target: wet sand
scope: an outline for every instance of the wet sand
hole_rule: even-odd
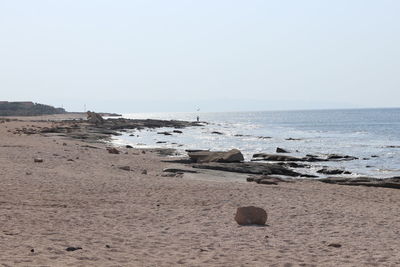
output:
[[[121,148],[122,154],[109,154],[104,143],[90,144],[53,135],[23,135],[13,134],[13,129],[29,125],[49,126],[51,122],[39,122],[40,116],[19,121],[0,123],[0,175],[1,179],[0,196],[0,263],[4,266],[400,266],[400,191],[395,189],[342,186],[304,180],[294,183],[282,183],[278,185],[260,185],[241,181],[237,175],[224,174],[225,178],[218,180],[219,172],[208,171],[207,175],[185,174],[181,177],[165,177],[162,170],[174,164],[154,152]],[[238,226],[233,218],[237,207],[252,205],[264,208],[268,213],[267,226]],[[67,251],[68,247],[81,247],[77,251]],[[43,158],[43,163],[35,163],[33,158]],[[121,170],[120,166],[130,166],[131,171]],[[61,116],[50,116],[53,120]]]

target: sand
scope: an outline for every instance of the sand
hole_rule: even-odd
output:
[[[219,173],[211,171],[201,175],[186,174],[181,177],[164,177],[162,170],[172,165],[168,159],[150,151],[143,154],[141,150],[121,148],[122,154],[109,154],[105,148],[107,144],[90,144],[98,148],[88,147],[86,143],[57,136],[17,135],[12,133],[13,129],[31,125],[49,126],[50,122],[40,122],[36,116],[32,122],[30,118],[0,124],[0,263],[4,266],[400,266],[400,191],[395,189],[341,186],[305,180],[294,183],[284,183],[277,185],[261,185],[245,182],[240,176],[225,174],[223,179],[218,179]],[[240,226],[233,220],[237,207],[252,205],[264,208],[268,213],[267,226]],[[119,166],[131,166],[131,171],[120,170]],[[42,164],[33,162],[36,157],[43,158]],[[75,251],[67,251],[67,247],[82,247]]]

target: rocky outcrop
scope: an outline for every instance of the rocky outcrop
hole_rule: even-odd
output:
[[[223,163],[211,162],[213,163],[193,164],[192,167],[194,168],[203,169],[207,169],[230,172],[252,174],[263,175],[272,175],[272,174],[288,176],[297,177],[302,176],[302,174],[293,171],[277,164],[263,163],[250,162],[236,163]]]
[[[349,160],[355,160],[359,158],[347,155],[331,154],[330,153],[327,157],[327,160],[334,160],[338,161]]]
[[[328,178],[321,179],[317,180],[326,183],[343,185],[362,186],[378,187],[393,188],[400,189],[400,177],[395,177],[382,179],[366,177],[359,177],[355,178],[351,177],[330,177]]]
[[[120,118],[116,119],[105,119],[101,124],[101,119],[96,116],[87,123],[89,121],[80,120],[76,120],[54,121],[52,127],[36,128],[18,128],[12,133],[19,134],[56,134],[59,136],[65,136],[70,138],[83,140],[86,142],[97,142],[105,140],[110,140],[111,136],[120,135],[120,131],[131,129],[140,130],[148,128],[152,129],[157,128],[181,128],[199,126],[205,125],[197,122],[170,120],[153,120],[149,119],[145,120],[127,119]]]
[[[358,158],[351,156],[346,155],[330,154],[325,158],[319,157],[315,155],[311,155],[309,154],[304,157],[297,157],[279,154],[257,153],[252,156],[253,157],[252,161],[277,161],[286,162],[293,161],[314,162],[335,161],[342,161],[353,160],[358,159]]]
[[[193,152],[189,152],[188,155],[193,162],[199,163],[220,162],[230,163],[233,162],[240,162],[244,161],[244,157],[240,151],[236,149],[232,149],[232,150],[225,152],[217,151],[219,152],[205,151]]]
[[[253,155],[253,157],[252,161],[257,161],[261,160],[266,161],[304,161],[304,159],[296,157],[284,155],[276,154],[258,153],[257,153]]]
[[[88,122],[96,125],[101,124],[103,124],[105,120],[104,120],[100,114],[94,112],[88,111],[87,114],[87,120]]]
[[[263,209],[258,207],[252,206],[249,206],[245,207],[240,207],[238,208],[234,219],[240,225],[265,225],[265,224],[267,220],[267,212]]]

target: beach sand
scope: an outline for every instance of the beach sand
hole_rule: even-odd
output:
[[[208,177],[194,174],[186,174],[181,177],[164,177],[162,170],[172,165],[167,159],[154,152],[123,148],[121,154],[109,154],[105,148],[106,144],[90,144],[57,136],[27,135],[12,134],[15,128],[50,125],[52,122],[38,121],[39,117],[0,123],[0,263],[4,266],[400,266],[400,191],[395,189],[342,186],[306,180],[276,185],[261,185],[240,181],[236,175],[230,182],[228,173],[224,179],[218,180],[218,171]],[[268,214],[267,226],[239,226],[234,220],[236,208],[251,205],[264,208]],[[121,170],[119,166],[130,166],[131,171]],[[67,251],[67,247],[82,247],[75,251]],[[43,158],[43,163],[35,163],[33,158]],[[49,116],[52,120],[61,116]]]

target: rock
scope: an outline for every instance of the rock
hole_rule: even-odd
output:
[[[134,147],[130,145],[126,145],[125,147],[130,149]]]
[[[197,173],[197,171],[184,169],[174,168],[167,168],[162,170],[164,171],[162,172],[178,173],[185,173],[183,172],[190,173]]]
[[[278,183],[285,182],[291,182],[290,180],[284,179],[278,176],[268,175],[263,175],[256,177],[258,176],[248,177],[246,180],[249,182],[257,182],[255,183],[260,184],[277,185]]]
[[[67,142],[66,144],[64,141],[63,146],[67,146]]]
[[[182,178],[183,173],[165,173],[167,174],[162,174],[161,177],[171,177]]]
[[[380,187],[391,188],[400,189],[400,177],[396,177],[380,179],[376,178],[364,177],[356,177],[358,178],[350,177],[330,177],[317,180],[326,183],[328,183],[342,185],[363,186]]]
[[[299,138],[287,138],[284,140],[293,141],[299,141],[303,139]]]
[[[270,139],[273,137],[267,136],[257,136],[258,139]]]
[[[327,246],[331,247],[338,248],[342,247],[342,245],[337,243],[332,243]]]
[[[82,247],[68,247],[67,246],[66,251],[71,251],[82,250]]]
[[[216,131],[212,131],[211,134],[223,135],[223,133]]]
[[[148,174],[147,170],[143,170],[142,173],[143,175],[147,175]]]
[[[317,171],[317,173],[319,173],[328,175],[332,175],[347,174],[351,174],[351,172],[339,169],[333,169],[323,168]]]
[[[236,149],[232,149],[232,150],[225,152],[215,152],[207,151],[193,152],[189,152],[188,155],[192,161],[199,163],[218,162],[240,162],[244,161],[244,157],[240,151]]]
[[[173,135],[171,133],[164,131],[166,132],[157,132],[157,134],[167,135],[168,136]]]
[[[88,111],[87,114],[87,118],[88,122],[94,124],[98,125],[99,124],[103,124],[105,121],[100,114],[94,112]]]
[[[33,253],[36,251],[32,248],[31,251]]]
[[[121,166],[117,168],[119,168],[119,169],[127,171],[131,171],[131,170],[130,166]]]
[[[118,154],[121,152],[117,149],[112,147],[108,147],[110,148],[107,148],[107,151],[111,154]]]
[[[351,156],[346,155],[330,154],[329,154],[327,158],[327,160],[355,160],[359,158]]]
[[[41,158],[34,158],[34,162],[37,163],[42,163],[44,160]]]
[[[182,134],[183,132],[179,130],[173,130],[174,133],[177,133]]]
[[[245,207],[240,207],[238,208],[234,219],[240,225],[265,225],[265,224],[267,220],[267,214],[265,210],[261,208],[253,206],[249,206]]]
[[[298,168],[309,168],[312,166],[310,165],[301,163],[293,162],[289,161],[291,162],[279,162],[275,163],[285,167]]]
[[[211,163],[193,164],[191,167],[201,169],[207,169],[230,172],[251,174],[264,175],[273,175],[271,174],[296,177],[303,175],[293,171],[277,164],[263,163],[248,162],[238,163],[219,163],[213,162]]]
[[[256,160],[274,161],[305,161],[301,158],[290,156],[274,154],[258,153],[257,153],[253,155],[253,159],[251,160],[258,161]]]
[[[302,158],[304,160],[302,161],[311,162],[320,162],[327,161],[329,160],[325,159],[319,157],[315,155],[313,155],[307,154],[306,156]]]
[[[282,148],[278,147],[276,149],[277,154],[278,153],[290,153],[290,152]]]
[[[301,174],[300,177],[309,178],[318,178],[318,176],[309,174]]]
[[[166,141],[157,141],[156,144],[161,144],[168,143]]]
[[[292,156],[277,154],[259,153],[257,153],[253,155],[252,161],[279,161],[284,162],[297,161],[312,162],[316,162],[327,161],[327,159],[323,159],[313,155],[306,155],[305,157],[301,158]]]
[[[28,172],[30,171],[26,172],[26,175],[32,175],[32,172]]]
[[[106,248],[110,248],[110,245],[105,245]]]
[[[186,149],[188,150],[184,150],[189,153],[198,152],[209,152],[209,150],[205,150],[195,149]]]
[[[178,154],[177,153],[175,149],[169,148],[158,148],[153,151],[154,153],[155,151],[158,155],[166,157],[170,156],[174,156]]]

